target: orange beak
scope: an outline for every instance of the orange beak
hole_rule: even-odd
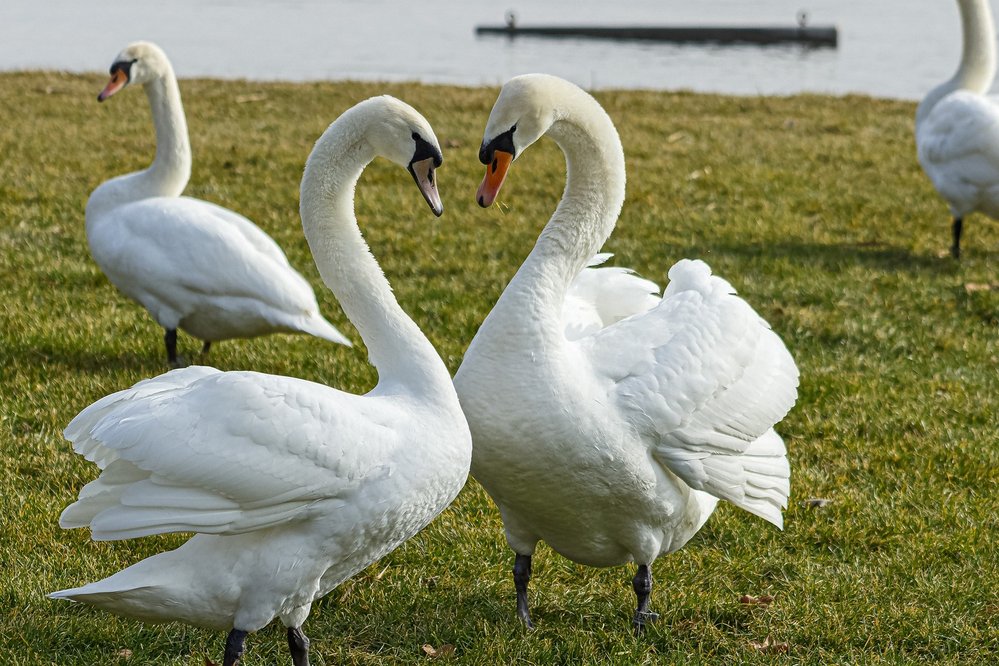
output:
[[[111,79],[105,87],[100,93],[97,98],[99,102],[102,102],[116,93],[125,86],[128,81],[128,77],[124,71],[120,69],[115,69],[111,75]]]
[[[495,150],[493,160],[487,167],[485,176],[477,191],[476,198],[480,206],[485,208],[491,205],[495,199],[503,183],[514,156],[508,152],[500,150]]]

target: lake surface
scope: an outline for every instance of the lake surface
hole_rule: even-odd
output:
[[[140,39],[156,41],[167,51],[180,77],[214,77],[265,80],[409,80],[466,85],[498,85],[516,74],[541,70],[562,76],[588,88],[684,89],[735,94],[864,93],[881,97],[916,99],[955,71],[960,53],[960,23],[954,0],[617,0],[542,0],[500,3],[488,0],[334,0],[130,0],[1,0],[0,5],[0,70],[47,68],[71,71],[106,71],[114,55],[129,42]],[[506,10],[515,9],[519,24],[668,25],[795,25],[797,12],[805,10],[810,25],[836,25],[839,29],[838,49],[812,49],[799,46],[711,46],[476,36],[473,29],[480,24],[503,25]]]

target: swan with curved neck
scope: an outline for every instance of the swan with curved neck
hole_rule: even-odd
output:
[[[797,368],[781,341],[757,314],[702,262],[683,260],[669,270],[670,283],[661,298],[648,292],[656,286],[619,269],[593,268],[592,256],[611,233],[622,206],[625,182],[624,156],[618,135],[609,117],[594,99],[572,84],[554,77],[536,74],[517,77],[504,85],[488,119],[480,154],[487,173],[475,197],[483,207],[494,201],[512,164],[541,136],[551,136],[566,155],[567,179],[563,196],[533,249],[475,335],[454,381],[473,436],[472,472],[501,510],[507,541],[516,554],[513,573],[520,619],[531,626],[527,592],[535,546],[541,539],[566,558],[591,566],[639,565],[633,584],[638,603],[632,624],[637,632],[656,615],[648,610],[653,560],[684,545],[706,521],[722,498],[781,527],[789,489],[789,468],[783,443],[773,429],[796,399]],[[581,310],[599,315],[580,326],[575,313]],[[589,296],[590,308],[578,307]]]
[[[355,395],[304,380],[250,372],[221,372],[200,365],[173,371],[104,398],[83,410],[64,431],[76,451],[96,463],[102,472],[59,517],[63,528],[89,527],[95,540],[116,540],[170,532],[195,532],[181,548],[149,557],[101,581],[51,594],[150,622],[179,621],[228,631],[223,665],[237,664],[247,635],[278,618],[285,624],[294,665],[308,666],[308,640],[301,629],[314,601],[412,536],[452,502],[466,480],[470,459],[471,438],[446,367],[418,326],[402,310],[358,229],[352,205],[354,188],[365,165],[379,155],[408,168],[436,215],[442,210],[434,176],[442,155],[429,123],[411,107],[389,96],[364,101],[347,111],[324,132],[308,160],[301,188],[302,225],[323,278],[359,331],[378,370],[379,384],[366,395]]]
[[[111,179],[96,188],[86,206],[86,232],[92,256],[111,282],[124,294],[144,306],[165,330],[164,338],[169,364],[177,366],[177,328],[181,328],[204,341],[202,353],[207,353],[212,341],[280,332],[302,332],[349,346],[349,341],[320,315],[314,292],[304,278],[293,269],[276,243],[248,219],[220,206],[181,195],[191,174],[191,149],[178,84],[169,60],[160,48],[146,41],[128,45],[113,61],[110,81],[97,98],[102,102],[129,85],[142,85],[147,93],[156,133],[156,156],[148,168]]]
[[[955,259],[960,257],[960,244],[964,216],[976,211],[999,219],[999,107],[996,100],[985,96],[995,77],[997,64],[996,35],[989,0],[958,0],[963,38],[962,54],[958,69],[952,77],[929,92],[917,108],[915,130],[918,159],[937,190],[949,205],[953,216],[951,254]]]

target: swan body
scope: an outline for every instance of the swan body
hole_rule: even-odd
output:
[[[102,470],[59,518],[63,528],[89,527],[95,540],[116,540],[170,532],[195,532],[182,547],[147,558],[101,581],[51,594],[150,622],[178,620],[200,626],[231,629],[224,664],[237,662],[245,635],[278,618],[287,626],[296,666],[308,663],[301,628],[312,602],[416,533],[451,502],[465,482],[470,462],[470,436],[447,369],[426,337],[400,307],[357,227],[352,205],[353,190],[364,166],[378,154],[408,166],[434,210],[441,213],[433,171],[441,162],[440,149],[428,122],[413,109],[392,97],[379,97],[358,104],[333,123],[316,144],[305,170],[301,196],[302,223],[322,277],[362,336],[380,378],[368,395],[355,395],[301,379],[250,372],[222,372],[199,365],[173,371],[104,398],[83,410],[64,431],[74,448]]]
[[[652,561],[683,546],[704,523],[722,498],[780,527],[789,492],[789,468],[783,442],[773,429],[795,402],[798,372],[782,341],[727,282],[713,275],[704,262],[683,260],[669,270],[669,284],[660,298],[655,285],[620,269],[594,268],[593,254],[612,231],[624,198],[624,156],[614,125],[594,99],[574,85],[551,76],[529,75],[512,79],[503,88],[488,120],[480,158],[489,167],[477,197],[483,206],[493,201],[510,163],[543,134],[553,137],[565,154],[569,173],[563,197],[535,246],[473,338],[454,381],[473,436],[472,473],[499,506],[508,543],[517,555],[514,570],[519,616],[530,626],[526,592],[533,552],[540,539],[572,561],[600,567],[638,563],[636,631],[654,616],[647,611]]]
[[[917,108],[915,132],[919,162],[941,196],[947,201],[953,217],[951,254],[957,259],[960,255],[960,240],[965,216],[977,211],[999,220],[999,100],[984,95],[996,76],[996,36],[989,0],[958,0],[962,22],[963,48],[960,66],[953,77],[930,91]]]
[[[141,304],[164,329],[169,363],[177,364],[176,329],[182,329],[205,342],[205,352],[212,341],[280,332],[301,332],[349,346],[350,342],[321,315],[311,286],[291,267],[282,251],[272,239],[245,217],[214,204],[180,195],[189,180],[191,165],[190,143],[176,79],[166,55],[154,44],[139,41],[122,50],[111,67],[112,79],[98,98],[103,101],[130,83],[143,83],[149,99],[157,135],[157,155],[150,168],[106,181],[91,194],[86,209],[86,233],[92,257],[108,278],[122,293]]]

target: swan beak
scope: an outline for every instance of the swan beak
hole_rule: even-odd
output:
[[[128,75],[121,69],[114,69],[111,75],[111,79],[105,87],[100,93],[97,98],[99,102],[102,102],[116,93],[123,88],[128,81]]]
[[[443,207],[437,187],[435,175],[435,158],[432,157],[418,161],[410,162],[409,170],[428,204],[436,217],[440,217],[443,212]]]
[[[506,175],[514,156],[512,153],[495,149],[492,162],[487,167],[485,176],[476,193],[476,198],[479,205],[484,208],[490,206],[495,199],[505,179]]]

